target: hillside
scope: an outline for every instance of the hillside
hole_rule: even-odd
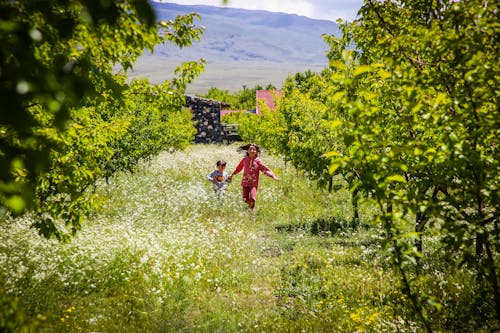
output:
[[[180,49],[170,44],[157,46],[153,54],[145,54],[130,73],[130,77],[146,77],[155,84],[171,77],[173,70],[180,62],[196,60],[203,58],[207,61],[205,73],[188,90],[195,93],[204,91],[212,86],[232,90],[239,90],[243,85],[250,86],[271,83],[279,87],[288,75],[307,70],[319,70],[327,65],[325,53],[329,48],[323,40],[322,34],[340,34],[337,24],[326,20],[317,20],[297,15],[254,10],[248,10],[207,6],[191,6],[152,2],[159,20],[172,19],[179,15],[195,12],[200,14],[201,20],[194,22],[206,28],[201,40],[188,48]]]

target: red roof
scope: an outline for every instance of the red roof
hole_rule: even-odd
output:
[[[280,99],[281,98],[283,93],[282,90],[257,90],[256,93],[256,113],[258,114],[262,114],[262,113],[259,109],[259,101],[264,101],[264,102],[268,109],[275,110],[276,108],[276,101]]]

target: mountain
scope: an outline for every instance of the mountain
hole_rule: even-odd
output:
[[[339,36],[340,32],[336,23],[324,20],[317,20],[298,15],[255,10],[248,10],[222,7],[195,5],[191,6],[168,3],[151,2],[159,20],[173,19],[177,16],[195,12],[201,16],[201,20],[195,20],[195,24],[206,27],[200,41],[189,47],[180,49],[172,44],[158,45],[152,54],[145,54],[129,74],[130,77],[146,77],[154,84],[170,78],[174,68],[182,62],[204,58],[207,62],[204,73],[188,88],[188,92],[205,93],[208,88],[214,86],[232,91],[241,89],[242,86],[252,87],[257,84],[266,85],[270,82],[279,88],[288,75],[309,70],[319,70],[327,65],[325,53],[329,48],[322,38],[323,34]]]

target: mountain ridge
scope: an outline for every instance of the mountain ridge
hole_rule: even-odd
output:
[[[191,47],[181,49],[171,44],[157,46],[153,53],[146,53],[134,67],[133,71],[129,73],[129,77],[146,77],[155,84],[169,78],[158,72],[166,70],[173,71],[174,67],[184,61],[196,61],[202,58],[206,60],[206,71],[187,90],[199,92],[210,87],[210,82],[224,85],[220,89],[234,90],[244,85],[260,84],[265,85],[271,83],[279,87],[288,75],[309,70],[318,70],[328,65],[325,54],[328,50],[328,46],[323,39],[322,34],[340,36],[340,31],[336,23],[325,20],[318,20],[294,14],[278,13],[261,10],[252,10],[200,5],[183,5],[161,2],[151,2],[159,20],[172,20],[177,16],[196,12],[201,16],[201,20],[195,20],[194,24],[204,26],[205,30],[199,42],[195,41]],[[232,69],[237,68],[239,77],[228,72],[225,68]],[[261,68],[260,77],[259,72],[256,68]]]

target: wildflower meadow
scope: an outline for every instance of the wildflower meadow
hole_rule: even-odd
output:
[[[411,304],[401,291],[398,274],[388,262],[379,229],[365,222],[371,211],[371,206],[360,204],[361,224],[354,227],[350,224],[352,214],[348,190],[339,182],[338,191],[329,193],[321,189],[278,157],[264,152],[261,159],[282,179],[278,183],[262,175],[255,212],[249,212],[241,199],[240,186],[241,175],[235,176],[222,201],[214,197],[211,185],[205,178],[220,158],[228,161],[227,171],[231,172],[242,155],[236,151],[237,145],[214,145],[191,145],[184,151],[161,154],[150,162],[142,164],[136,174],[118,173],[107,182],[101,181],[96,188],[101,204],[82,225],[82,229],[68,242],[47,240],[30,227],[34,221],[29,214],[16,218],[4,217],[0,224],[1,321],[13,331],[40,332],[416,332],[425,330],[411,312]],[[437,267],[424,263],[433,279],[421,282],[422,288],[442,289],[445,313],[461,313],[456,309],[465,304],[464,294],[473,293],[473,282],[466,270],[454,272],[456,279],[443,279],[447,267]],[[456,331],[456,327],[444,322],[442,313],[429,314],[443,331]],[[427,241],[432,244],[432,234]]]

